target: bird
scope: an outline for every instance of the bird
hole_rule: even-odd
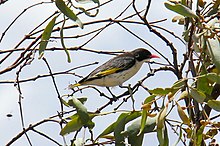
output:
[[[126,52],[122,54],[116,56],[111,59],[98,67],[95,69],[84,78],[79,81],[78,83],[72,84],[69,85],[69,89],[74,89],[72,88],[80,86],[85,85],[94,85],[104,87],[110,87],[119,86],[132,77],[138,72],[144,62],[149,62],[151,58],[160,58],[159,56],[152,54],[151,53],[151,52],[144,48],[138,48],[130,52]]]

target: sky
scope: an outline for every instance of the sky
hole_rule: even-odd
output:
[[[41,120],[57,114],[60,109],[60,105],[51,78],[40,78],[39,80],[21,84],[22,94],[23,98],[22,103],[26,127]],[[0,145],[4,145],[13,137],[22,131],[18,101],[19,97],[17,89],[11,84],[6,84],[0,83],[0,128],[2,132],[0,134]],[[39,24],[50,15],[57,10],[54,3],[49,3],[36,6],[26,11],[12,26],[8,31],[0,44],[0,50],[5,50],[14,48],[17,43],[37,25]],[[148,48],[152,53],[157,54],[154,50],[151,49],[145,44],[130,34],[118,25],[112,25],[106,29],[99,35],[84,47],[90,49],[102,51],[129,51],[141,47]],[[64,51],[54,51],[52,52],[45,52],[45,57],[50,65],[53,72],[57,72],[67,70],[71,68],[90,63],[96,62],[103,63],[113,56],[81,51],[71,51],[71,56],[72,62],[68,64]],[[37,0],[33,1],[25,0],[21,1],[11,0],[0,6],[0,21],[1,19],[0,31],[1,35],[11,22],[23,11],[28,7],[34,4],[43,1]],[[171,22],[172,17],[177,15],[167,10],[163,6],[164,0],[152,1],[152,5],[148,17],[149,22],[167,18],[167,21],[161,23],[160,25],[180,36],[182,28]],[[96,17],[89,17],[82,14],[79,17],[83,23],[101,19],[115,18],[120,12],[123,9],[127,6],[129,1],[125,1],[115,0],[104,7],[100,8],[99,13]],[[130,24],[124,25],[143,38],[160,52],[169,58],[172,55],[168,46],[156,36],[148,31],[148,29]],[[43,60],[37,60],[38,54],[36,52],[36,59],[29,65],[24,68],[21,73],[20,78],[23,79],[29,78],[44,74],[48,74],[48,70]],[[176,79],[170,72],[163,72],[145,81],[144,84],[151,89],[158,87],[168,87],[172,85]],[[94,111],[108,101],[98,96],[100,95],[90,89],[88,89],[74,95],[77,97],[89,97],[86,106],[90,111]],[[70,94],[72,92],[66,89],[69,84],[79,80],[80,78],[70,75],[60,75],[55,77],[61,95]],[[57,124],[45,124],[37,128],[62,143],[62,138],[59,134],[60,128]],[[90,26],[86,26],[83,30],[79,28],[64,31],[65,36],[72,36],[78,34],[82,34],[105,25],[101,23]],[[107,120],[103,123],[100,119],[94,119],[97,124],[95,135],[99,133],[112,122],[117,118],[118,114],[114,116],[106,116]],[[131,79],[124,83],[126,85],[131,84],[133,85],[142,78],[149,72],[149,67],[146,63],[137,74]],[[31,140],[34,145],[55,145],[53,143],[35,133],[31,132],[29,134]],[[73,47],[78,46],[90,38],[85,36],[84,38],[64,40],[66,47]],[[183,44],[172,36],[165,32],[161,31],[166,37],[172,41],[174,45],[182,49],[177,51],[182,51],[185,49]],[[83,77],[99,65],[94,65],[73,71]],[[15,80],[17,68],[16,70],[0,76],[0,81]],[[135,95],[136,101],[135,107],[139,110],[146,95],[141,94],[141,90]],[[6,62],[0,65],[0,71],[15,60],[19,53],[14,53]],[[24,136],[14,143],[15,146],[24,145],[28,145],[26,138]],[[56,40],[49,43],[49,47],[60,47],[60,41]],[[123,105],[122,109],[131,109],[131,100]],[[111,90],[117,94],[121,93],[123,90],[117,87]],[[127,16],[135,12],[130,8],[123,16]],[[137,4],[139,9],[143,9],[143,0]],[[26,47],[31,41],[27,41],[20,47]],[[145,138],[145,143],[149,145],[152,141]],[[83,6],[88,7],[95,6],[92,4],[84,4]],[[162,58],[156,62],[164,63],[166,61]],[[149,137],[156,139],[155,134],[149,134]],[[114,105],[106,109],[106,111],[114,109]],[[99,87],[101,91],[106,92],[106,89]],[[12,117],[6,117],[7,113],[13,115]],[[71,25],[75,22],[67,22],[67,25]],[[172,143],[177,138],[171,138]],[[151,65],[152,69],[158,65]],[[0,60],[4,55],[0,54]],[[66,137],[71,138],[72,134]],[[41,28],[45,28],[44,24]],[[180,60],[182,56],[178,56]]]

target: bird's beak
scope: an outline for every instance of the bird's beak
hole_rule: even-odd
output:
[[[153,54],[149,57],[152,58],[161,58],[157,55],[155,55]]]

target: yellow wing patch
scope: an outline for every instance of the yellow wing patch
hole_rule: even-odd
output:
[[[104,76],[112,74],[121,69],[122,68],[111,68],[113,69],[109,69],[104,71],[99,72],[96,74],[94,75],[97,76]]]
[[[68,89],[74,89],[72,88],[77,87],[81,85],[80,83],[75,83],[77,84],[70,84],[68,87]]]

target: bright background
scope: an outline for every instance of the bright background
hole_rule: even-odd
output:
[[[22,101],[25,123],[26,127],[41,120],[57,114],[57,111],[60,111],[60,105],[51,78],[49,77],[21,84],[22,94],[24,98]],[[6,84],[0,83],[0,145],[4,145],[22,130],[18,102],[18,92],[13,84]],[[39,5],[27,10],[16,22],[9,30],[0,44],[0,50],[13,49],[17,43],[37,25],[54,12],[56,8],[54,3]],[[85,46],[85,48],[102,51],[129,51],[140,47],[149,48],[148,46],[130,34],[117,24],[114,24],[107,28],[98,36]],[[46,52],[45,56],[51,67],[53,72],[58,72],[82,65],[98,61],[102,63],[113,57],[110,55],[99,54],[80,51],[71,51],[72,63],[67,63],[64,51],[57,51],[53,52]],[[27,0],[20,1],[16,0],[11,0],[0,6],[0,34],[4,31],[13,20],[23,11],[28,7],[36,3],[41,2],[40,0],[31,1]],[[179,36],[181,36],[182,28],[176,24],[171,22],[172,17],[176,15],[165,8],[163,4],[164,0],[153,1],[148,15],[149,22],[167,18],[167,21],[157,24],[164,27]],[[148,31],[147,27],[130,24],[123,24],[153,46],[168,58],[172,58],[170,48],[160,39]],[[82,22],[88,22],[101,19],[115,18],[131,1],[116,0],[99,9],[99,14],[94,19],[84,15],[79,16]],[[144,82],[144,85],[151,89],[158,87],[169,87],[175,82],[176,78],[169,72],[162,72],[152,77]],[[38,55],[36,52],[36,58],[31,65],[25,67],[20,75],[20,79],[24,79],[44,74],[48,74],[48,69],[43,61],[37,59]],[[91,89],[87,89],[80,93],[75,94],[76,98],[84,96],[89,98],[85,105],[89,111],[94,111],[108,101],[104,98],[100,97],[98,93]],[[79,80],[77,77],[69,75],[60,75],[55,78],[61,95],[72,93],[65,89],[69,84]],[[95,130],[95,137],[111,123],[115,121],[118,114],[95,118],[94,122],[96,123]],[[60,128],[58,124],[53,124],[47,123],[35,129],[42,130],[44,133],[61,142],[63,137],[59,136]],[[82,34],[96,28],[103,26],[108,23],[94,24],[96,25],[86,26],[82,31],[80,28],[70,29],[64,32],[66,36],[72,36],[78,34]],[[55,144],[33,132],[27,132],[33,145],[53,145]],[[126,85],[130,84],[134,85],[139,80],[143,78],[149,71],[148,64],[145,64],[137,74],[131,79],[124,84]],[[164,31],[160,31],[164,35],[178,48],[178,52],[184,51],[185,47],[180,41]],[[91,37],[65,40],[66,47],[72,47],[79,46]],[[158,146],[156,133],[146,135],[144,141],[145,145]],[[135,95],[136,104],[135,105],[138,111],[141,107],[141,103],[148,95],[144,94],[140,89]],[[18,68],[13,71],[0,76],[0,81],[15,80]],[[73,71],[80,75],[85,76],[99,65],[95,65]],[[0,70],[11,64],[20,53],[14,53],[6,62],[0,65]],[[28,144],[24,135],[21,139],[14,143],[15,146],[24,146]],[[169,137],[171,141],[170,144],[176,141],[177,137],[170,129]],[[61,46],[59,40],[48,43],[50,47],[57,47]],[[131,110],[131,102],[130,100],[120,108],[122,109]],[[116,94],[122,93],[124,89],[116,87],[111,90]],[[139,11],[145,7],[145,2],[139,0],[138,5]],[[103,111],[111,111],[120,103],[118,102],[107,108]],[[122,18],[134,13],[131,7],[121,18]],[[166,63],[164,58],[153,60],[162,63]],[[84,4],[83,6],[89,7],[96,5],[90,4]],[[106,92],[106,88],[99,88],[101,91]],[[31,40],[21,46],[26,47]],[[151,65],[152,69],[158,67],[157,65]],[[5,115],[11,114],[14,115],[10,118]],[[68,22],[67,25],[72,25],[74,22]],[[1,60],[5,54],[0,54]],[[72,133],[66,138],[72,138]],[[148,49],[155,54],[157,53],[151,49]],[[181,60],[182,56],[180,52],[179,59]]]

